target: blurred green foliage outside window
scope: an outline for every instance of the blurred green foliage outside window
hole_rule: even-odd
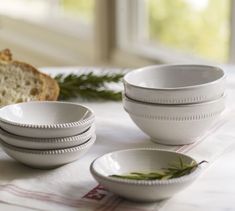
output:
[[[147,4],[149,39],[162,44],[166,46],[171,47],[211,60],[222,62],[226,62],[229,56],[230,26],[230,0],[145,0]]]

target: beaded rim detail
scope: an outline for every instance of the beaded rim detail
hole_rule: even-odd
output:
[[[16,135],[9,133],[6,131],[0,128],[0,134],[1,132],[3,136],[13,138],[15,139],[16,138],[21,141],[21,140],[25,142],[43,143],[58,143],[71,142],[75,142],[79,140],[87,139],[88,137],[90,138],[95,131],[95,125],[93,125],[86,130],[86,131],[81,134],[78,134],[74,136],[63,137],[59,138],[33,138],[33,139],[29,137],[21,136]]]
[[[49,104],[64,104],[75,105],[86,109],[86,112],[84,116],[86,116],[86,118],[73,122],[66,123],[52,124],[36,124],[20,123],[8,120],[0,116],[0,124],[3,123],[19,127],[31,128],[40,129],[54,129],[69,128],[86,125],[87,124],[89,124],[94,121],[95,117],[93,110],[88,107],[76,103],[68,102],[61,102],[47,101],[45,102]],[[30,101],[32,102],[28,102],[18,103],[21,104],[41,104],[46,103],[43,101]],[[0,109],[4,109],[6,107],[11,106],[13,105],[8,105],[3,107]]]
[[[82,126],[88,124],[89,124],[95,120],[95,116],[92,112],[91,114],[87,119],[81,120],[74,122],[69,123],[55,124],[47,124],[43,125],[31,124],[23,124],[15,122],[10,121],[2,118],[0,116],[0,121],[5,124],[13,125],[14,126],[27,128],[42,129],[53,129],[70,128],[80,126]]]
[[[17,152],[30,154],[39,155],[52,155],[68,153],[79,151],[85,149],[94,144],[96,139],[96,135],[94,133],[91,138],[86,142],[83,144],[73,147],[66,148],[62,149],[48,150],[39,150],[27,149],[13,146],[8,144],[1,140],[0,139],[0,144],[7,150],[17,151]]]
[[[156,98],[142,97],[144,98],[137,96],[132,96],[131,98],[131,95],[127,93],[126,94],[130,100],[133,100],[146,103],[157,104],[175,104],[173,105],[182,104],[186,104],[197,103],[206,102],[210,100],[214,100],[217,99],[222,96],[224,92],[222,92],[217,95],[209,97],[207,96],[199,96],[184,98]]]
[[[134,116],[135,117],[143,118],[152,120],[165,121],[195,121],[204,119],[209,118],[211,118],[218,115],[222,112],[223,109],[218,111],[207,113],[191,115],[183,116],[167,116],[159,115],[159,116],[148,114],[136,114],[135,112],[131,112],[124,108],[127,113]]]

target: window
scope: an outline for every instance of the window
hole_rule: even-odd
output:
[[[39,66],[43,66],[74,65],[83,65],[92,60],[94,30],[94,20],[95,0],[6,0],[0,0],[0,22],[1,26],[0,31],[0,48],[10,48],[14,53],[15,57]]]
[[[84,37],[90,36],[93,28],[94,10],[94,0],[6,0],[0,0],[1,5],[0,10],[0,14],[19,19],[25,20],[29,22],[40,24],[52,28],[72,34],[78,34]]]
[[[224,63],[235,62],[235,2],[230,0],[118,0],[8,0],[0,0],[0,42],[0,49],[7,46],[20,53],[24,49],[29,50],[24,54],[35,58],[50,59],[52,65],[102,65],[141,66],[154,63],[185,62],[206,63],[211,62]]]
[[[119,47],[126,50],[132,49],[132,53],[136,53],[140,55],[152,58],[157,58],[161,61],[171,62],[186,61],[210,61],[224,63],[231,60],[230,50],[231,29],[230,31],[231,17],[230,11],[231,5],[231,0],[226,0],[222,1],[218,0],[146,0],[126,1],[122,0],[118,2],[118,13]]]

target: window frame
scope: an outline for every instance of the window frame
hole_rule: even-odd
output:
[[[229,56],[228,63],[230,63],[234,64],[235,62],[235,2],[232,0],[230,0],[230,6],[231,4],[230,11],[230,15],[231,13],[230,20],[230,41]]]
[[[94,57],[94,33],[82,26],[77,23],[76,27],[71,27],[72,30],[68,31],[63,29],[63,25],[53,24],[51,20],[49,23],[25,20],[24,18],[15,18],[5,15],[0,15],[0,21],[1,25],[0,36],[1,41],[0,46],[2,48],[10,48],[14,52],[19,55],[23,52],[30,58],[29,62],[31,62],[37,66],[45,66],[76,65],[79,63],[81,65],[86,65],[88,64],[93,65],[97,63]],[[24,54],[18,58],[24,60]],[[54,0],[50,0],[51,5]],[[44,61],[46,62],[39,62]]]
[[[59,33],[62,33],[66,35],[73,36],[77,36],[81,39],[88,40],[92,39],[94,31],[93,30],[94,27],[92,23],[90,24],[84,22],[79,20],[79,19],[74,20],[65,15],[66,16],[60,16],[58,12],[59,10],[59,0],[41,0],[39,1],[45,2],[48,6],[49,10],[45,15],[43,19],[30,19],[26,16],[15,16],[15,17],[10,15],[2,14],[1,17],[8,17],[10,18],[27,22],[30,24],[39,25],[37,26],[42,27],[49,30],[53,30]]]

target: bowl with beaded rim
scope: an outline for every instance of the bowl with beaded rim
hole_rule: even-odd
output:
[[[178,65],[157,65],[149,66],[134,70],[130,72],[125,75],[123,81],[125,90],[125,94],[131,99],[143,102],[161,104],[182,104],[199,103],[214,100],[220,97],[224,94],[225,88],[225,82],[226,76],[223,70],[217,66],[186,64],[180,64]]]
[[[129,115],[133,122],[146,134],[151,137],[152,141],[162,144],[169,145],[179,145],[190,144],[198,140],[209,131],[210,128],[214,125],[225,108],[225,95],[215,100],[201,103],[191,104],[168,105],[145,103],[133,100],[124,95],[123,96],[123,106],[125,110]]]
[[[41,150],[33,149],[29,149],[18,147],[8,144],[1,140],[0,141],[1,146],[6,153],[11,157],[17,161],[26,165],[34,168],[45,169],[49,169],[58,167],[77,160],[81,158],[92,146],[95,142],[96,138],[96,136],[94,133],[91,138],[84,143],[76,146],[60,149],[50,149]]]
[[[125,179],[113,177],[110,175],[120,175],[127,174],[131,172],[153,172],[159,169],[167,168],[170,164],[175,162],[180,158],[186,165],[196,161],[192,157],[179,153],[171,151],[161,150],[151,148],[141,148],[139,149],[130,149],[112,152],[101,156],[93,161],[90,167],[90,171],[94,178],[106,189],[120,196],[131,200],[143,202],[150,202],[157,201],[169,198],[186,188],[193,182],[194,182],[199,175],[203,167],[199,166],[189,173],[189,174],[181,176],[177,178],[158,180],[149,180]]]
[[[20,136],[13,134],[10,133],[0,128],[0,139],[2,139],[5,143],[18,147],[29,149],[37,149],[41,150],[56,149],[60,149],[72,147],[80,145],[86,142],[90,139],[95,132],[95,126],[93,125],[81,134],[76,135],[72,136],[55,138],[37,138]]]
[[[44,101],[36,101],[32,102],[28,102],[9,105],[5,106],[0,109],[0,127],[6,131],[20,136],[40,138],[49,138],[64,137],[76,135],[84,132],[91,126],[94,121],[95,117],[94,112],[89,108],[85,106],[75,103],[66,102]]]

